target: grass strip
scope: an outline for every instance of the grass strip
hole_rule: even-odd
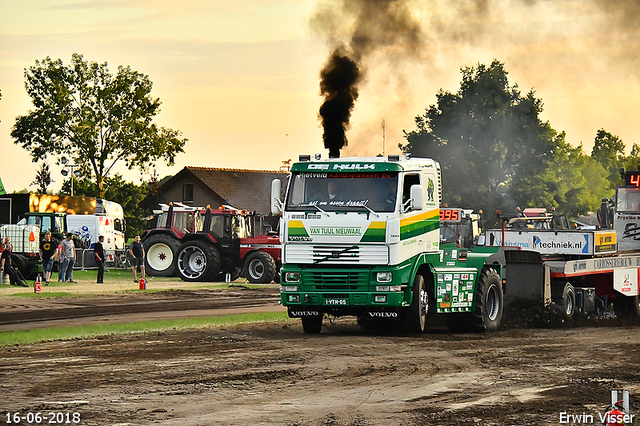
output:
[[[287,312],[268,312],[264,313],[255,313],[196,317],[180,319],[157,320],[128,323],[102,324],[43,328],[23,331],[0,332],[0,346],[32,344],[42,342],[89,338],[98,336],[172,330],[201,328],[226,325],[286,320],[288,317]]]

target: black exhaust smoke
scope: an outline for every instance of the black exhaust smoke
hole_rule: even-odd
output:
[[[318,10],[311,20],[312,27],[317,33],[326,37],[328,43],[332,48],[332,53],[321,71],[320,92],[324,99],[318,114],[322,123],[324,145],[329,151],[329,157],[340,158],[340,149],[347,145],[346,131],[350,128],[350,117],[359,93],[358,87],[365,79],[366,63],[375,52],[391,63],[396,77],[400,74],[399,65],[403,57],[419,58],[421,54],[423,38],[420,22],[412,13],[412,0],[323,0],[318,2]]]
[[[333,52],[321,73],[320,91],[325,100],[320,107],[319,114],[323,128],[323,137],[324,145],[329,151],[329,158],[340,158],[340,150],[347,145],[346,131],[349,127],[350,116],[358,96],[357,84],[361,79],[361,73],[358,64],[337,48]]]

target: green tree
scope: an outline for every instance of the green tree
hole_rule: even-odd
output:
[[[122,175],[117,173],[112,177],[107,177],[104,182],[105,192],[105,199],[119,203],[123,208],[126,225],[125,235],[127,239],[132,238],[137,234],[141,234],[146,229],[147,223],[145,219],[145,211],[137,205],[147,196],[147,184],[143,183],[139,185],[124,180]],[[82,178],[74,180],[74,195],[79,196],[93,196],[96,192],[96,183],[86,178]],[[68,194],[70,191],[70,179],[64,181],[61,190],[61,194]]]
[[[40,167],[36,174],[35,180],[31,184],[32,186],[36,186],[36,191],[40,194],[47,194],[47,188],[53,181],[51,177],[50,169],[48,163],[42,162]]]
[[[503,63],[494,60],[489,67],[482,64],[472,67],[463,67],[461,86],[457,93],[440,90],[437,94],[437,103],[427,108],[424,115],[416,117],[416,130],[405,132],[406,144],[400,147],[416,156],[428,156],[440,162],[443,176],[443,201],[449,204],[467,208],[482,209],[488,212],[498,209],[515,209],[517,201],[511,191],[512,179],[518,175],[531,176],[540,172],[553,157],[555,132],[547,122],[542,122],[539,117],[543,109],[541,100],[537,99],[532,91],[523,96],[517,86],[510,86]]]
[[[11,135],[17,143],[29,151],[34,162],[40,160],[48,155],[69,157],[74,162],[81,165],[81,172],[96,182],[96,196],[105,198],[104,182],[116,163],[123,161],[128,169],[138,168],[145,169],[151,164],[161,159],[171,166],[177,154],[182,152],[187,139],[182,138],[179,131],[157,126],[151,121],[160,111],[161,102],[150,95],[152,83],[148,76],[133,70],[129,67],[119,66],[115,74],[110,73],[106,62],[101,64],[85,61],[82,55],[75,53],[72,57],[70,65],[66,66],[59,59],[54,61],[48,57],[25,71],[25,86],[35,108],[26,115],[17,117]]]
[[[625,154],[625,143],[618,137],[608,132],[603,129],[599,129],[596,134],[591,155],[592,158],[604,167],[608,174],[608,178],[610,182],[609,188],[614,189],[621,184],[621,178],[619,172],[620,168],[623,167],[626,159]]]
[[[606,170],[593,158],[585,154],[582,145],[573,148],[566,140],[566,135],[563,131],[554,138],[554,147],[551,161],[547,162],[544,168],[533,174],[514,176],[511,186],[511,192],[518,205],[523,207],[536,206],[553,208],[571,217],[593,211],[599,206],[602,197],[610,197],[614,192],[610,190]]]

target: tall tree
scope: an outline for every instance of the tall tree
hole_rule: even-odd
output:
[[[619,137],[610,133],[603,129],[599,129],[594,140],[594,145],[591,155],[593,159],[603,166],[608,173],[608,178],[610,182],[609,189],[615,189],[621,182],[619,169],[624,166],[625,158],[625,144]]]
[[[443,178],[443,201],[456,206],[493,211],[497,208],[515,208],[516,201],[510,191],[513,177],[519,174],[531,175],[543,169],[546,162],[551,161],[556,133],[547,122],[542,122],[539,117],[542,110],[542,101],[536,98],[532,91],[523,96],[516,85],[510,86],[503,63],[494,60],[489,67],[480,63],[474,67],[463,67],[461,86],[457,93],[440,90],[437,94],[437,103],[427,108],[424,115],[416,117],[416,130],[404,134],[407,142],[402,149],[415,155],[432,157],[441,163]]]
[[[36,178],[31,184],[32,186],[36,186],[36,191],[40,194],[46,194],[48,186],[53,182],[51,175],[50,169],[48,163],[42,162],[40,167],[36,174]]]
[[[133,70],[129,67],[119,66],[115,75],[110,72],[106,63],[86,62],[81,54],[72,55],[71,64],[65,66],[60,59],[54,61],[48,57],[25,70],[25,86],[35,108],[26,115],[17,117],[11,135],[17,143],[29,151],[34,162],[48,155],[69,157],[75,163],[81,165],[81,172],[95,181],[97,191],[95,195],[104,198],[105,194],[104,180],[120,160],[130,169],[137,168],[144,169],[160,159],[172,165],[177,154],[182,152],[187,139],[182,138],[180,131],[157,126],[151,121],[159,113],[161,102],[150,95],[152,83],[148,76]]]
[[[515,176],[511,184],[511,193],[518,206],[527,207],[531,206],[553,208],[571,217],[593,211],[599,206],[602,197],[609,197],[614,194],[609,187],[607,172],[598,162],[584,152],[582,145],[573,148],[565,139],[566,135],[563,131],[554,138],[554,147],[551,160],[545,163],[543,168],[534,173],[528,174],[519,174]]]

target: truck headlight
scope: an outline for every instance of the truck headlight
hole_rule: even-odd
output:
[[[393,276],[392,272],[377,272],[376,277],[376,281],[380,283],[388,283],[392,281]]]
[[[377,303],[386,303],[387,299],[386,295],[375,295],[374,298],[374,302]]]
[[[290,283],[296,283],[300,282],[300,273],[298,272],[287,272],[284,274],[284,278],[285,282]]]
[[[280,292],[297,292],[298,288],[297,286],[281,286],[280,288]]]
[[[288,300],[289,302],[298,303],[300,302],[300,295],[298,294],[294,294],[296,295],[290,295],[288,296]]]

